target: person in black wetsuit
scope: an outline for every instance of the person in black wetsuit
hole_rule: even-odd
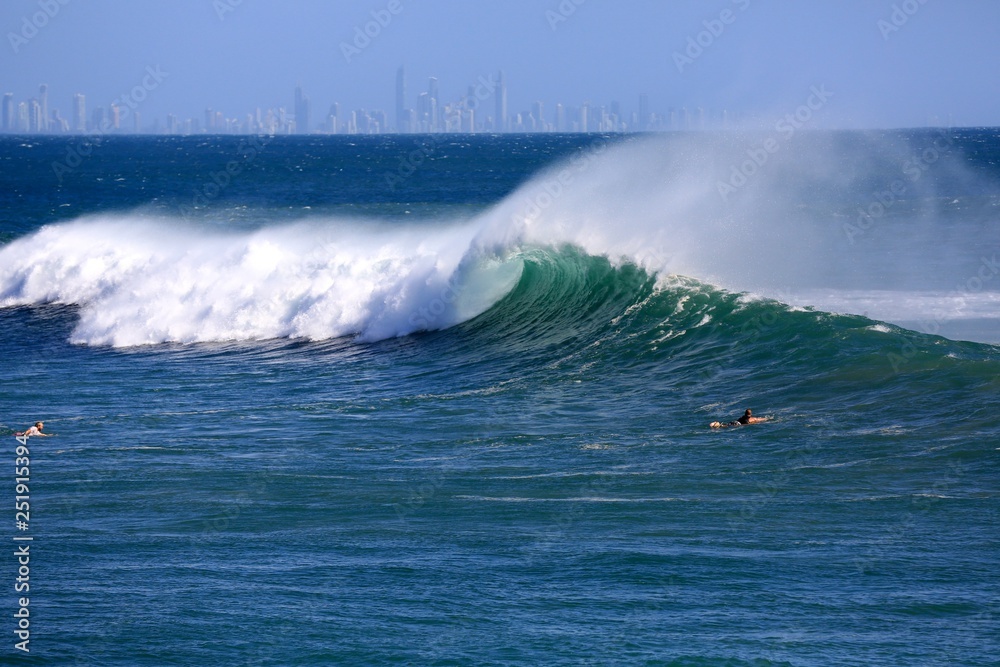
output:
[[[746,425],[764,422],[770,419],[767,417],[753,417],[750,409],[746,409],[745,413],[737,420],[724,424],[717,421],[710,424],[710,428],[721,428]]]

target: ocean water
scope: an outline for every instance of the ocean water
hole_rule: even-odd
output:
[[[19,530],[11,501],[4,571],[4,664],[101,665],[999,665],[1000,611],[1000,130],[984,129],[861,133],[367,137],[0,138],[0,433],[7,434],[5,494],[15,497],[15,432],[40,419],[57,438],[30,438],[30,526]],[[709,421],[735,419],[746,407],[771,421],[750,427],[709,429]],[[17,548],[30,543],[30,591],[16,592]],[[16,647],[21,596],[29,596],[29,655]]]

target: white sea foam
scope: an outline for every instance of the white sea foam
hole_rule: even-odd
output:
[[[72,303],[81,305],[80,320],[71,340],[92,345],[128,346],[169,341],[185,342],[298,337],[317,339],[354,335],[370,341],[405,334],[418,330],[445,328],[482,312],[514,285],[520,266],[477,254],[469,245],[476,228],[466,225],[406,228],[342,221],[318,221],[245,233],[209,233],[173,222],[128,216],[92,218],[52,226],[0,248],[0,306],[43,303]]]

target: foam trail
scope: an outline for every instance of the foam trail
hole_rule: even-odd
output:
[[[73,342],[95,345],[127,346],[154,343],[260,339],[286,337],[317,339],[354,335],[373,341],[425,329],[445,328],[485,310],[517,281],[517,266],[469,255],[469,243],[476,230],[468,225],[414,229],[338,221],[314,222],[237,234],[212,234],[166,221],[105,217],[52,226],[0,248],[0,306],[51,302],[81,304],[80,321],[72,337]]]

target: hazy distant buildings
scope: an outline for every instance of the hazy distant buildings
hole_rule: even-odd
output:
[[[86,132],[87,128],[86,119],[86,108],[85,95],[78,93],[73,96],[73,121],[72,128],[74,132],[81,133]]]
[[[32,98],[29,102],[29,132],[36,133],[41,133],[47,131],[43,110],[40,101],[36,98]]]
[[[17,105],[17,110],[14,131],[21,133],[26,133],[30,130],[29,107],[26,102],[22,102]]]
[[[91,113],[91,131],[100,132],[106,132],[109,126],[106,109],[102,107],[95,107]]]
[[[406,87],[405,68],[401,65],[396,74],[395,97],[395,130],[399,133],[404,133],[409,131],[409,121],[406,104]]]
[[[507,90],[503,71],[498,72],[496,87],[494,91],[495,104],[494,132],[504,132],[508,130],[507,111]]]
[[[329,134],[337,134],[339,130],[339,104],[335,103],[330,106],[329,111],[327,115],[325,131]]]
[[[38,100],[39,104],[41,118],[38,131],[41,132],[47,132],[49,115],[48,108],[48,88],[47,84],[41,84],[39,87],[39,96]]]
[[[310,99],[303,94],[301,86],[295,88],[295,102],[294,106],[295,124],[295,131],[299,134],[305,134],[309,133],[311,128],[310,121]]]
[[[300,84],[295,86],[293,103],[289,110],[280,107],[227,114],[211,107],[204,108],[203,113],[186,119],[168,113],[163,124],[157,117],[150,120],[146,109],[130,103],[99,106],[88,112],[85,95],[81,92],[73,95],[68,120],[61,117],[58,110],[50,108],[48,84],[40,84],[37,97],[18,102],[12,93],[5,93],[0,111],[0,131],[10,133],[117,133],[126,134],[148,132],[174,134],[331,134],[533,132],[610,132],[712,129],[731,126],[734,120],[731,114],[702,109],[671,108],[668,114],[658,114],[651,109],[649,97],[646,93],[638,95],[638,108],[625,109],[615,100],[605,106],[588,102],[574,106],[537,100],[513,115],[508,106],[508,89],[504,71],[500,70],[493,76],[481,76],[470,84],[466,82],[464,95],[452,97],[442,96],[442,82],[436,77],[427,77],[426,91],[409,98],[405,66],[400,66],[395,75],[394,113],[364,107],[342,113],[338,104],[333,102],[325,116],[321,111],[313,118],[311,101]],[[486,113],[493,97],[493,115]]]
[[[439,132],[439,119],[440,111],[439,94],[438,79],[434,77],[430,77],[428,84],[428,105],[429,119],[428,130],[431,132]]]
[[[417,123],[413,130],[417,132],[425,132],[429,131],[428,127],[430,102],[428,93],[424,92],[419,94],[417,100],[416,109]]]
[[[544,103],[540,101],[533,102],[531,115],[532,121],[532,126],[531,130],[537,132],[542,132],[547,131],[547,126],[544,117]]]
[[[4,132],[11,132],[15,131],[15,122],[16,118],[14,98],[13,93],[6,93],[3,98],[2,113],[2,128]]]

